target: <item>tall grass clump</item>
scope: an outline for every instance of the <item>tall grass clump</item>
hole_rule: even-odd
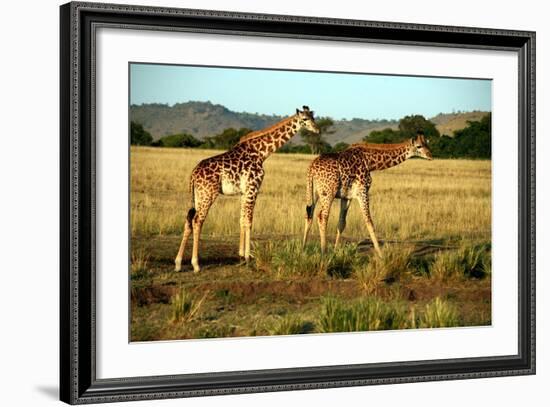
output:
[[[335,297],[325,297],[322,302],[322,307],[321,314],[319,318],[319,328],[321,332],[349,332],[394,329],[402,329],[407,328],[409,324],[407,307],[402,303],[397,301],[385,302],[374,298],[362,299],[349,302],[345,302]]]
[[[470,246],[463,249],[463,256],[464,272],[467,277],[474,278],[483,278],[491,273],[491,248],[490,244],[481,244],[483,245]]]
[[[187,291],[185,288],[181,287],[177,293],[171,298],[170,307],[171,305],[171,322],[190,322],[197,316],[201,308],[209,293],[208,291],[206,292],[200,297]]]
[[[439,297],[437,297],[429,303],[427,303],[420,317],[418,324],[418,328],[428,328],[451,327],[460,326],[460,318],[457,309],[446,301],[443,300]]]
[[[328,275],[332,277],[347,278],[351,276],[355,270],[361,267],[365,267],[368,263],[368,257],[358,253],[358,245],[355,243],[347,243],[349,244],[344,244],[328,254],[328,260],[327,271]]]
[[[441,252],[436,255],[432,264],[429,270],[429,275],[430,279],[440,282],[445,282],[454,279],[462,278],[464,274],[464,269],[461,263],[461,257],[459,253],[455,252]]]
[[[326,275],[327,271],[327,261],[316,247],[309,246],[303,249],[301,243],[297,240],[284,240],[276,242],[270,242],[266,244],[259,244],[258,250],[255,250],[256,264],[273,273],[279,278],[296,276],[307,277],[316,277]]]
[[[489,244],[474,246],[465,246],[455,251],[443,252],[437,254],[431,267],[429,272],[430,278],[438,281],[443,282],[455,279],[474,278],[483,278],[491,274],[491,257],[490,246]]]
[[[345,245],[334,251],[330,251],[323,255],[318,244],[311,244],[302,249],[302,243],[298,240],[285,240],[276,242],[272,241],[255,245],[254,254],[257,268],[274,273],[278,278],[289,277],[325,277],[348,278],[356,267],[366,260],[358,253],[356,244]]]
[[[402,275],[410,271],[412,249],[408,247],[399,247],[390,245],[386,245],[382,251],[382,258],[376,255],[372,255],[366,267],[359,267],[354,274],[361,288],[368,294],[372,294],[376,293],[380,285],[385,281],[392,280],[396,280]]]
[[[148,274],[148,265],[149,257],[143,249],[138,250],[132,250],[131,255],[131,264],[130,268],[131,272],[131,279],[135,279],[134,280],[146,278]]]
[[[312,324],[305,321],[298,315],[285,315],[287,316],[278,317],[274,323],[267,329],[269,335],[289,335],[302,334],[310,332],[312,328]]]

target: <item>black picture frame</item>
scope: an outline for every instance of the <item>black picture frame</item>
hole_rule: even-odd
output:
[[[535,374],[535,32],[304,17],[74,2],[60,6],[60,203],[60,399],[67,403],[76,404],[304,389],[517,375]],[[112,26],[136,30],[164,30],[256,36],[367,42],[422,46],[436,46],[491,50],[517,51],[519,63],[519,136],[518,197],[519,206],[518,245],[519,351],[516,355],[423,361],[329,366],[146,377],[96,379],[95,316],[95,117],[95,82],[93,38],[97,27]]]

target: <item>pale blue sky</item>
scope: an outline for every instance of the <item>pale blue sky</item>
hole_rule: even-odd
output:
[[[130,100],[130,104],[155,103],[172,104],[190,101],[209,101],[215,104],[222,104],[232,111],[268,114],[288,115],[293,113],[297,107],[308,105],[315,111],[317,116],[329,116],[335,119],[354,118],[373,119],[377,118],[398,119],[406,115],[419,114],[429,118],[443,112],[480,110],[491,111],[491,80],[354,74],[226,68],[131,63]]]

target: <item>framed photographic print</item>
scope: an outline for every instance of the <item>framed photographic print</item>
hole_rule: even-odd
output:
[[[102,4],[76,2],[61,6],[61,276],[61,400],[72,404],[457,379],[535,373],[535,36],[534,32]]]

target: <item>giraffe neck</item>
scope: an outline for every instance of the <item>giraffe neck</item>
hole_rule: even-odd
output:
[[[247,150],[256,152],[262,159],[265,159],[286,143],[289,140],[300,130],[299,119],[297,115],[294,115],[277,123],[269,128],[255,132],[243,137],[239,144],[245,145]]]
[[[400,164],[412,156],[409,141],[401,143],[380,145],[374,144],[365,144],[361,146],[363,148],[370,170],[383,170]]]

